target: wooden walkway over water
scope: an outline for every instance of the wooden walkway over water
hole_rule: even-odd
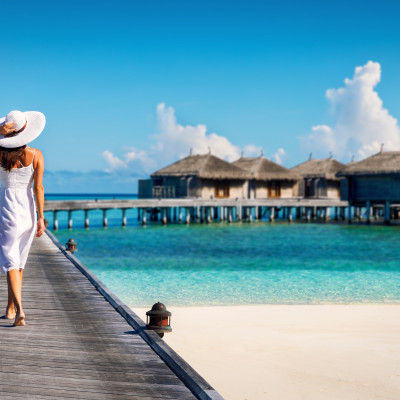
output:
[[[45,212],[53,211],[53,229],[58,230],[58,212],[68,212],[68,229],[73,227],[73,211],[84,211],[85,228],[89,228],[89,210],[103,210],[103,226],[107,227],[107,211],[111,209],[122,209],[122,226],[127,226],[126,209],[136,209],[138,219],[144,226],[149,220],[161,220],[164,225],[169,221],[176,221],[189,223],[195,221],[203,222],[222,221],[249,221],[266,218],[272,222],[279,217],[292,221],[292,219],[309,221],[314,218],[327,219],[332,218],[345,220],[346,209],[348,215],[352,216],[352,210],[348,210],[348,202],[335,199],[322,198],[316,199],[290,198],[262,199],[191,199],[126,199],[80,200],[45,201]],[[330,217],[330,212],[333,208],[335,214]]]
[[[23,302],[27,320],[27,327],[12,327],[13,321],[0,318],[0,399],[85,399],[89,400],[110,399],[132,399],[143,400],[166,399],[223,399],[205,381],[153,332],[145,331],[143,322],[125,305],[100,282],[74,257],[64,252],[53,242],[52,235],[48,234],[34,241],[26,268],[23,289]],[[0,274],[0,306],[5,310],[7,299],[6,276]]]

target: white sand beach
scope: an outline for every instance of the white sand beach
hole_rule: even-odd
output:
[[[400,305],[261,305],[257,306],[198,307],[183,308],[171,307],[173,332],[164,337],[167,343],[191,365],[228,400],[329,400],[398,400],[400,396]],[[146,309],[133,309],[144,321]]]

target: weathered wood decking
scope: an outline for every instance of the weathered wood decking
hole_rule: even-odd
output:
[[[141,400],[162,399],[223,399],[206,382],[154,333],[143,330],[143,322],[88,272],[73,256],[68,258],[53,242],[50,234],[34,241],[25,271],[23,290],[23,303],[27,318],[27,327],[12,327],[12,321],[0,318],[0,399],[136,399]],[[0,306],[5,310],[7,299],[6,276],[0,274]]]

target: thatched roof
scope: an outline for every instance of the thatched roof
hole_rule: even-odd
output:
[[[196,176],[205,179],[230,179],[245,180],[249,178],[249,173],[211,154],[207,154],[205,155],[191,155],[180,160],[168,166],[153,173],[150,177],[161,177],[174,176],[178,177],[191,176]]]
[[[299,175],[292,172],[278,164],[273,162],[269,160],[264,157],[250,158],[244,157],[243,156],[232,164],[252,174],[253,178],[257,180],[264,181],[277,180],[296,181],[302,178]]]
[[[331,157],[326,159],[310,159],[292,168],[291,167],[291,171],[300,175],[304,178],[324,178],[330,180],[335,180],[339,179],[336,176],[337,172],[344,169],[346,166]]]
[[[392,174],[400,174],[400,151],[388,151],[378,153],[363,160],[358,162],[353,162],[349,164],[344,168],[338,172],[337,176],[364,175]]]

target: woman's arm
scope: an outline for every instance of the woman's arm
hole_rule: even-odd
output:
[[[44,221],[44,190],[43,183],[44,161],[42,152],[36,149],[35,152],[34,165],[34,185],[33,187],[36,205],[38,215],[37,230],[36,236],[39,237],[43,234],[45,230]]]

